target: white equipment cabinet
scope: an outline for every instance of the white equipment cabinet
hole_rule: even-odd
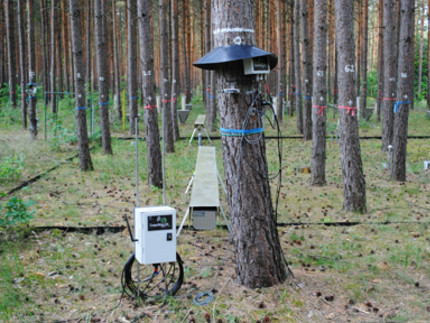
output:
[[[135,228],[135,255],[138,262],[143,265],[154,264],[167,263],[176,261],[176,210],[167,206],[154,206],[152,207],[134,208]]]

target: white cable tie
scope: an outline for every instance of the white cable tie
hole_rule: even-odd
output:
[[[253,33],[255,32],[254,29],[244,28],[237,27],[233,28],[225,28],[215,29],[213,32],[214,35],[223,33],[232,32],[244,32]]]

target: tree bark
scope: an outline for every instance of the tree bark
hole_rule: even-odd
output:
[[[296,88],[295,95],[297,126],[297,130],[299,134],[304,134],[303,120],[302,97],[302,87],[301,83],[302,79],[301,74],[300,44],[300,2],[303,0],[295,0],[294,17],[294,50],[295,72],[295,78]]]
[[[362,75],[361,88],[360,111],[363,117],[367,106],[367,74],[368,58],[367,60],[368,54],[368,0],[363,0],[363,20],[362,43]]]
[[[184,92],[186,99],[187,104],[191,102],[191,93],[190,82],[188,58],[187,44],[190,37],[188,28],[189,28],[188,10],[189,6],[188,0],[184,0],[182,7],[182,14],[183,38],[182,36],[183,44],[183,55],[184,77]]]
[[[279,106],[275,107],[277,115],[278,121],[282,123],[283,115],[283,102],[285,95],[286,90],[285,81],[285,45],[284,22],[285,17],[283,7],[283,0],[278,0],[277,3],[277,16],[276,14],[278,29],[277,37],[278,47],[278,68],[277,72],[278,94],[278,105]]]
[[[413,27],[414,15],[414,1],[410,0],[400,0],[400,26],[399,45],[398,68],[398,84],[397,89],[398,97],[395,108],[396,110],[394,121],[393,148],[393,159],[391,171],[391,179],[398,181],[406,181],[406,158],[407,142],[408,124],[409,108],[413,100],[413,91],[414,79],[412,75],[412,69],[411,62],[414,51],[414,45],[412,41],[414,31]]]
[[[36,83],[36,58],[34,34],[33,4],[34,0],[27,0],[27,12],[28,30],[27,34],[28,38],[28,77],[29,83]],[[36,96],[30,95],[29,98],[29,109],[28,114],[30,126],[29,127],[30,137],[36,140],[38,131],[37,129],[36,108],[37,99]]]
[[[14,13],[13,6],[13,0],[4,0],[5,7],[6,27],[7,46],[8,64],[9,86],[9,99],[13,108],[17,108],[16,87],[16,64],[15,41]]]
[[[138,87],[137,70],[138,70],[136,65],[137,57],[137,52],[136,35],[137,31],[136,22],[136,0],[127,0],[128,26],[127,40],[128,48],[128,75],[127,79],[128,83],[128,92],[129,112],[129,116],[130,134],[135,134],[135,121],[138,116],[138,95],[137,91]]]
[[[356,93],[358,98],[360,96],[361,76],[361,70],[362,48],[362,43],[363,21],[363,13],[361,0],[355,0],[356,4],[357,12],[357,31],[356,44],[357,42],[356,51],[356,64],[355,68],[356,74],[356,82],[355,84],[357,88]]]
[[[353,6],[352,0],[347,0],[343,1],[335,1],[335,12],[337,43],[339,66],[338,72],[339,82],[339,98],[340,142],[342,171],[344,199],[343,209],[347,211],[356,211],[362,213],[366,212],[366,200],[365,181],[363,173],[359,139],[355,100],[356,99],[354,79],[354,68],[355,56],[354,52],[353,13],[351,9]]]
[[[26,70],[25,55],[26,57],[25,50],[25,38],[24,34],[25,24],[25,20],[24,7],[23,0],[18,0],[17,6],[18,10],[17,12],[18,16],[18,29],[20,60],[20,74],[21,96],[21,107],[22,125],[24,129],[27,129],[27,104],[25,92],[26,86]]]
[[[6,55],[4,51],[6,46],[5,44],[4,33],[5,24],[4,13],[4,9],[3,2],[0,6],[0,89],[3,88],[3,84],[7,82],[6,79],[6,62],[5,64],[6,59]]]
[[[285,280],[286,272],[282,262],[282,254],[276,224],[276,218],[271,201],[264,136],[253,144],[239,137],[221,136],[225,175],[232,225],[235,254],[237,279],[239,284],[252,288],[272,286]],[[214,47],[232,45],[235,38],[240,37],[242,44],[255,44],[254,34],[247,30],[254,30],[254,18],[252,1],[247,0],[212,0],[212,13],[214,33]],[[253,82],[237,82],[234,86],[240,90],[241,95],[224,93],[218,94],[220,126],[227,129],[244,129],[243,123],[249,111],[249,103],[259,95]],[[217,84],[218,89],[222,89],[225,83],[238,78],[244,79],[242,63],[232,62],[216,70]],[[261,111],[249,118],[249,123],[245,129],[253,129],[262,127],[262,120],[259,116]],[[250,139],[256,139],[260,134],[253,134]],[[234,31],[234,28],[244,28],[244,31]],[[250,80],[254,80],[254,76],[244,76]],[[255,107],[259,111],[261,100]]]
[[[168,68],[168,26],[167,15],[168,9],[167,4],[167,0],[159,0],[159,15],[160,37],[160,84],[161,106],[161,110],[164,116],[164,131],[163,135],[165,144],[166,152],[170,153],[174,152],[174,141],[172,121],[172,115],[169,102],[170,102],[169,96],[171,95]]]
[[[179,89],[179,54],[178,31],[178,25],[177,21],[178,17],[178,6],[177,0],[171,0],[171,50],[172,74],[171,99],[171,103],[170,107],[171,111],[173,139],[178,140],[180,136],[179,133],[178,121],[177,112],[177,101]]]
[[[377,99],[376,114],[377,122],[380,122],[380,118],[382,105],[383,92],[384,84],[384,76],[383,43],[383,36],[384,32],[383,17],[383,0],[379,0],[378,11],[379,11],[378,16],[378,90]]]
[[[116,2],[112,0],[112,11],[113,33],[113,41],[114,63],[114,74],[115,86],[114,95],[115,107],[117,110],[118,120],[122,120],[122,114],[121,93],[121,89],[119,65],[119,60],[117,32],[117,15],[118,15],[116,7]]]
[[[290,7],[290,13],[289,17],[290,17],[289,23],[290,29],[290,55],[289,78],[289,83],[290,87],[289,98],[290,99],[289,114],[292,117],[294,114],[294,109],[296,102],[296,98],[295,91],[296,93],[295,70],[295,59],[294,55],[295,51],[294,26],[294,0],[292,0],[289,5]]]
[[[51,58],[50,75],[50,92],[56,92],[56,27],[55,29],[56,23],[56,9],[54,1],[51,1],[51,33],[50,38],[51,44],[50,50],[51,50],[50,54]],[[57,105],[56,94],[52,93],[50,94],[51,100],[51,113],[57,113]]]
[[[300,16],[302,43],[302,53],[303,75],[302,83],[303,105],[303,130],[304,140],[312,140],[312,55],[310,47],[309,31],[308,26],[308,0],[301,0],[301,18]]]
[[[427,71],[427,107],[429,111],[430,109],[430,70],[429,66],[430,62],[430,28],[428,28],[428,31],[427,38],[428,36],[427,57],[428,66]],[[430,1],[430,0],[428,0],[428,4],[427,6],[429,9],[428,8],[428,13],[427,20],[430,25]]]
[[[206,106],[206,119],[207,127],[210,131],[214,131],[214,125],[216,117],[216,95],[213,95],[212,90],[214,86],[213,80],[214,82],[213,71],[205,70],[204,72],[206,80],[205,98]],[[205,0],[205,12],[204,16],[205,20],[205,52],[206,54],[210,52],[212,48],[211,25],[211,0]]]
[[[87,1],[86,4],[86,79],[85,77],[86,83],[86,88],[88,92],[92,92],[93,89],[92,84],[92,79],[91,75],[92,67],[91,61],[92,63],[92,39],[91,17],[92,11],[92,1]],[[87,104],[90,109],[92,103],[91,96],[90,94],[87,99]]]
[[[384,71],[384,84],[382,108],[382,151],[386,151],[388,146],[392,144],[393,134],[393,124],[394,118],[393,109],[396,98],[396,76],[397,72],[395,36],[395,24],[393,19],[394,15],[394,0],[384,0],[383,19],[384,32],[383,39],[384,48],[383,49],[384,55],[383,59]]]
[[[56,50],[58,63],[56,67],[58,76],[58,91],[61,92],[65,91],[64,90],[63,79],[63,68],[62,70],[63,54],[63,47],[61,39],[61,17],[60,13],[63,9],[61,7],[61,2],[57,0],[56,7],[56,23],[55,27],[56,43]],[[64,94],[60,93],[58,98],[62,99]]]
[[[318,50],[326,48],[327,40],[327,0],[320,0],[315,2],[314,15],[314,48],[319,49],[314,53],[313,62],[313,93],[312,97],[313,115],[312,157],[311,172],[311,184],[319,186],[325,185],[326,181],[325,176],[326,144],[326,106],[327,88],[326,81],[327,59],[327,51],[323,50]]]
[[[67,11],[67,2],[66,0],[62,0],[62,4],[63,8],[62,13],[62,18],[63,22],[62,27],[64,46],[64,89],[66,92],[70,92],[70,75],[69,71],[70,65],[70,59],[69,55],[70,51],[69,44],[69,32],[68,28]]]
[[[158,125],[158,117],[156,105],[156,94],[154,74],[153,42],[151,28],[151,4],[150,0],[138,0],[139,43],[140,47],[140,60],[142,68],[143,91],[146,135],[148,170],[148,184],[156,187],[161,188],[163,184],[162,179],[162,173],[160,139]]]
[[[41,10],[42,10],[40,14],[41,18],[42,32],[42,42],[43,64],[43,88],[45,92],[49,92],[49,64],[48,55],[49,49],[47,44],[47,40],[49,32],[49,25],[47,17],[47,7],[45,7],[45,2],[44,0],[40,0],[40,6]]]
[[[112,150],[109,117],[109,93],[107,51],[106,41],[107,42],[105,23],[105,0],[94,0],[94,17],[96,53],[97,70],[98,78],[99,106],[100,119],[102,135],[103,154],[113,154]]]
[[[423,60],[423,50],[424,38],[423,40],[424,32],[424,19],[425,13],[424,15],[425,5],[425,0],[422,0],[422,6],[420,12],[421,23],[420,28],[420,41],[419,54],[419,58],[418,65],[419,63],[418,74],[418,83],[417,96],[420,96],[422,89],[422,80]]]
[[[84,50],[82,42],[81,29],[82,10],[80,5],[79,0],[69,0],[69,6],[71,18],[71,33],[74,68],[75,98],[76,110],[75,117],[76,115],[77,133],[80,167],[83,171],[93,170],[93,166],[90,153],[86,121],[85,92],[84,66],[83,59],[83,50]]]

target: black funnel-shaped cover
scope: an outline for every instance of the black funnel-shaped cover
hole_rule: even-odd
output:
[[[269,61],[270,69],[273,69],[276,65],[278,60],[277,56],[271,53],[250,45],[230,45],[228,46],[223,46],[215,48],[209,53],[193,63],[194,66],[202,69],[213,70],[217,68],[221,64],[237,61],[243,60],[248,58],[259,57],[267,56]]]

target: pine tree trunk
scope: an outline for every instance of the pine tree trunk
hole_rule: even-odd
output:
[[[334,7],[333,0],[328,0],[328,10],[327,14],[328,28],[327,34],[328,40],[328,59],[327,74],[328,94],[330,98],[334,98],[334,90],[336,87],[334,80],[335,69],[334,66],[335,66],[334,61],[335,61],[334,56],[335,49],[334,22]]]
[[[4,0],[5,8],[6,25],[7,43],[8,68],[9,84],[9,99],[13,108],[17,108],[16,85],[16,65],[15,42],[15,34],[14,19],[13,0]]]
[[[420,31],[420,40],[419,55],[418,82],[418,86],[417,95],[420,96],[422,89],[422,80],[423,60],[423,50],[424,38],[423,40],[424,32],[424,16],[425,4],[425,0],[422,0],[422,7],[420,11],[421,22]]]
[[[179,54],[178,31],[178,25],[177,21],[178,17],[178,5],[177,0],[171,0],[171,53],[172,71],[171,102],[171,111],[173,138],[174,140],[178,140],[180,136],[179,133],[178,121],[177,112],[177,101],[179,89]]]
[[[428,36],[427,57],[428,66],[427,71],[427,109],[430,110],[430,28],[428,28],[428,31],[427,38]],[[429,25],[430,23],[430,0],[428,0],[428,15],[427,19]]]
[[[3,88],[3,84],[6,83],[6,72],[5,55],[4,51],[5,48],[4,29],[5,24],[3,8],[4,9],[3,3],[1,3],[0,8],[0,89]]]
[[[327,0],[315,1],[314,18],[314,48],[318,49],[314,53],[313,64],[313,93],[312,98],[313,116],[312,159],[311,184],[319,186],[325,185],[326,181],[325,176],[326,144],[326,106],[327,88],[326,81],[327,59],[327,51],[319,49],[326,48],[327,38]]]
[[[380,122],[380,118],[382,105],[383,92],[384,84],[384,76],[383,43],[383,36],[384,32],[383,23],[383,0],[379,0],[378,11],[378,69],[378,90],[377,99],[376,114],[377,122]]]
[[[303,75],[302,85],[303,103],[303,128],[304,140],[312,140],[312,55],[310,45],[309,33],[308,24],[308,0],[301,0],[301,22],[302,53]]]
[[[278,29],[277,37],[278,47],[278,68],[277,72],[278,94],[278,105],[279,106],[275,107],[277,114],[278,121],[282,123],[283,115],[283,102],[285,95],[285,40],[284,27],[283,29],[284,24],[283,22],[285,18],[282,0],[278,0],[277,3],[277,16],[276,14]]]
[[[413,26],[414,14],[414,1],[408,0],[400,0],[400,26],[399,45],[398,68],[398,83],[397,90],[398,96],[396,104],[396,110],[394,123],[393,146],[393,159],[391,171],[391,179],[398,181],[406,181],[406,162],[407,142],[408,124],[409,108],[413,101],[413,92],[414,78],[413,78],[411,62],[414,52],[414,45],[412,41],[414,30]]]
[[[86,110],[85,87],[83,53],[83,48],[81,32],[82,9],[78,0],[69,0],[69,7],[71,19],[71,31],[72,45],[74,69],[75,75],[74,74],[75,92],[76,115],[77,134],[79,154],[80,164],[80,168],[84,171],[93,170],[93,166],[90,153],[86,120]]]
[[[355,0],[356,4],[357,12],[357,32],[356,43],[357,43],[356,50],[356,64],[355,68],[356,74],[356,92],[358,98],[360,96],[361,76],[361,70],[362,48],[362,43],[363,21],[363,14],[361,0]]]
[[[361,87],[360,110],[363,117],[367,106],[367,72],[368,58],[367,60],[368,54],[368,0],[363,0],[363,17],[362,46],[363,50],[362,51],[362,79],[361,83],[362,85]]]
[[[56,37],[56,50],[58,62],[57,66],[56,66],[58,78],[58,89],[59,93],[64,91],[63,78],[63,68],[62,70],[63,54],[63,45],[61,41],[61,17],[60,13],[63,9],[61,7],[61,2],[57,0],[56,7],[56,16],[57,14],[56,21],[55,31]],[[59,98],[62,99],[63,97],[63,93],[59,94]]]
[[[188,11],[189,5],[188,0],[184,0],[182,8],[183,22],[183,55],[184,77],[184,91],[186,98],[186,102],[187,104],[191,102],[191,94],[190,81],[189,68],[188,59],[189,51],[187,51],[187,44],[190,37],[190,32],[189,30],[190,26],[188,16]]]
[[[27,127],[27,104],[25,92],[26,86],[26,70],[25,55],[26,57],[25,50],[25,38],[24,33],[25,25],[24,0],[18,0],[17,6],[18,10],[17,12],[18,16],[18,29],[20,60],[20,75],[21,97],[21,107],[22,125],[25,130]]]
[[[34,31],[33,6],[34,0],[27,0],[27,12],[28,30],[27,34],[28,38],[28,63],[29,83],[36,83],[36,59]],[[36,140],[38,131],[37,130],[36,107],[37,100],[36,96],[30,95],[29,98],[29,107],[28,114],[30,126],[29,127],[30,137]]]
[[[162,173],[160,139],[158,125],[158,117],[156,103],[156,94],[154,74],[153,42],[151,28],[151,4],[150,0],[138,0],[139,43],[140,47],[140,59],[142,63],[143,97],[145,118],[146,138],[147,149],[148,171],[148,184],[156,187],[161,188],[163,184],[162,179]]]
[[[366,202],[365,181],[362,166],[355,101],[356,97],[354,79],[354,61],[355,63],[353,24],[352,0],[346,0],[344,1],[335,1],[335,12],[337,43],[339,66],[338,72],[339,82],[339,98],[340,142],[342,171],[344,198],[344,203],[343,208],[347,211],[356,211],[362,213],[366,212]]]
[[[210,131],[214,131],[214,126],[216,115],[216,110],[215,100],[216,102],[215,96],[212,96],[212,89],[214,85],[212,82],[213,78],[213,72],[208,70],[204,70],[206,81],[205,97],[206,101],[206,119],[207,127]],[[206,54],[210,52],[212,47],[211,44],[211,0],[205,0],[205,11],[204,15],[205,21],[205,52]]]
[[[290,29],[290,56],[289,77],[289,81],[290,87],[289,96],[290,102],[289,111],[289,115],[292,117],[294,114],[294,110],[296,102],[295,100],[296,98],[295,91],[296,93],[295,70],[295,59],[294,55],[295,51],[294,26],[294,0],[292,0],[289,5],[290,7],[289,23]]]
[[[62,18],[63,22],[62,27],[64,46],[64,89],[66,92],[70,92],[70,76],[69,72],[70,64],[70,59],[69,55],[70,51],[69,44],[69,35],[67,14],[67,2],[66,0],[62,0],[62,4],[63,8],[62,13]]]
[[[395,21],[393,20],[394,14],[394,0],[384,0],[383,19],[384,33],[383,40],[384,46],[383,50],[384,54],[383,58],[384,72],[384,86],[382,102],[382,150],[386,151],[388,146],[392,144],[393,134],[393,124],[394,118],[393,109],[396,98],[397,63],[396,62],[395,27]]]
[[[165,144],[166,152],[170,153],[174,152],[174,141],[172,121],[172,116],[169,103],[170,101],[169,97],[171,93],[170,88],[168,64],[168,26],[167,15],[168,11],[167,0],[159,0],[159,15],[160,37],[160,82],[161,108],[164,118],[164,131],[163,135]]]
[[[129,130],[131,135],[135,134],[135,123],[138,116],[138,95],[137,91],[138,87],[137,70],[138,70],[136,64],[137,60],[136,29],[136,0],[127,0],[127,8],[128,20],[127,24],[128,28],[127,38],[128,52],[128,75],[127,79],[128,87],[129,116],[129,122],[130,128]]]
[[[49,80],[48,65],[49,67],[48,58],[48,54],[49,50],[47,45],[48,31],[48,26],[47,11],[47,7],[45,7],[45,2],[44,0],[40,0],[40,6],[41,10],[42,10],[40,14],[41,18],[42,34],[42,43],[43,65],[43,88],[45,92],[49,92]]]
[[[113,33],[113,41],[114,63],[114,68],[115,90],[115,95],[114,93],[115,98],[114,100],[116,105],[115,106],[117,110],[118,120],[122,120],[122,114],[121,93],[121,89],[119,63],[118,42],[117,35],[118,37],[117,30],[117,11],[115,1],[112,1],[112,11]]]
[[[55,2],[51,1],[51,29],[50,42],[51,40],[50,49],[51,62],[50,69],[50,92],[56,92],[56,35],[56,11]],[[50,94],[51,100],[51,113],[57,113],[57,108],[56,104],[57,102],[57,98],[56,94],[52,93]]]
[[[276,226],[276,219],[271,200],[264,137],[252,145],[239,137],[222,136],[222,143],[223,159],[230,211],[232,221],[233,243],[235,250],[236,272],[238,283],[251,288],[266,287],[281,283],[286,279],[286,273],[282,260],[282,252]],[[255,44],[254,33],[245,30],[249,29],[254,30],[254,21],[253,6],[249,0],[213,0],[212,13],[214,33],[214,47],[233,45],[233,39],[240,37],[242,44]],[[236,82],[235,87],[239,88],[241,95],[223,93],[218,94],[219,104],[220,126],[227,129],[244,129],[243,123],[248,113],[249,104],[255,94],[244,94],[253,89],[252,83],[244,82]],[[216,70],[217,86],[220,90],[226,81],[239,78],[243,79],[243,67],[241,63],[234,62]],[[249,119],[247,130],[262,127],[262,120],[255,115]],[[245,31],[239,32],[230,29],[243,27]],[[252,80],[255,76],[246,76]],[[234,6],[235,10],[228,10]]]
[[[111,136],[110,132],[109,115],[109,92],[107,55],[107,51],[106,40],[107,42],[105,23],[105,0],[94,0],[94,16],[96,55],[98,81],[99,103],[100,121],[101,125],[103,152],[105,154],[112,154]]]
[[[86,79],[85,77],[86,83],[86,87],[87,91],[92,92],[93,88],[92,78],[91,76],[92,66],[91,61],[92,63],[92,34],[91,21],[92,7],[93,1],[87,1],[86,4]],[[91,96],[89,94],[87,101],[88,108],[90,108],[92,104]]]
[[[294,50],[295,72],[295,78],[296,88],[295,95],[297,126],[297,130],[299,134],[304,134],[303,120],[302,97],[302,87],[301,83],[302,79],[301,74],[300,44],[300,2],[303,0],[295,0],[294,17]]]

